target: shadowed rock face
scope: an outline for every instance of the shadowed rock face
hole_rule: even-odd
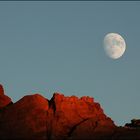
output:
[[[9,96],[4,95],[4,90],[2,85],[0,85],[0,109],[1,109],[7,106],[12,103],[11,98],[7,97]]]
[[[133,119],[132,118],[131,123],[127,123],[126,122],[125,127],[130,128],[140,128],[140,119]]]
[[[87,97],[87,96],[79,98],[75,96],[67,97],[59,93],[55,93],[50,101],[39,94],[29,95],[24,97],[17,102],[9,105],[5,107],[6,104],[1,107],[0,112],[0,139],[29,139],[36,140],[34,139],[41,140],[79,140],[83,139],[100,140],[116,140],[124,138],[130,134],[133,136],[139,132],[134,131],[129,129],[121,128],[116,127],[111,119],[104,114],[103,110],[100,106],[100,104],[95,102],[93,98]],[[0,95],[5,96],[3,88],[0,91]],[[9,102],[11,104],[11,99],[6,96]],[[3,98],[0,98],[0,103],[3,102]],[[134,140],[134,136],[133,139]]]

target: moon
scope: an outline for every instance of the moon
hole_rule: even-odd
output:
[[[126,45],[125,41],[122,36],[117,33],[108,33],[104,38],[104,46],[103,44],[105,52],[107,55],[108,56],[113,59],[117,59],[121,57],[124,53],[126,49]]]

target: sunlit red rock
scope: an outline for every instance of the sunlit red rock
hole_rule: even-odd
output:
[[[5,101],[3,98],[7,99],[5,105],[4,102],[0,111],[0,140],[14,139],[35,140],[79,140],[83,139],[84,140],[88,139],[93,140],[123,140],[123,138],[130,140],[140,140],[140,135],[139,130],[120,127],[115,126],[114,122],[108,117],[104,113],[99,103],[95,102],[93,98],[86,96],[79,98],[75,96],[66,97],[62,94],[58,93],[54,93],[53,97],[49,100],[40,95],[41,94],[28,95],[24,97],[15,103],[10,105],[11,99],[4,94],[3,86],[0,86],[0,96],[3,96],[0,99],[1,103]]]
[[[82,129],[88,129],[89,133],[91,133],[93,136],[94,130],[94,124],[92,125],[90,125],[91,120],[95,122],[98,122],[97,125],[102,127],[103,130],[103,127],[110,130],[114,129],[115,126],[112,120],[106,116],[98,103],[94,102],[93,98],[88,97],[84,97],[80,98],[74,96],[68,97],[63,97],[65,96],[57,93],[55,94],[54,95],[52,99],[51,99],[55,107],[54,106],[55,109],[54,116],[52,124],[52,138],[58,139],[62,139],[66,137],[70,137],[72,136],[72,132],[78,131],[76,129],[78,126],[79,128],[78,132],[82,137],[82,134],[85,135],[87,133],[81,133],[83,134],[80,133],[85,130]],[[83,126],[85,123],[86,122],[90,122],[85,126],[83,128]],[[75,128],[75,131],[74,130],[72,131],[73,128]],[[111,133],[113,132],[111,131],[110,131]],[[73,136],[74,138],[76,137],[74,136]]]

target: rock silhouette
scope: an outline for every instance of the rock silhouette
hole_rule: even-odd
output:
[[[11,99],[5,95],[2,86],[0,86],[0,95],[6,98],[0,98],[0,104],[3,103],[0,109],[0,140],[7,139],[12,139],[45,140],[79,140],[83,139],[98,140],[120,140],[129,138],[134,140],[136,139],[140,139],[140,131],[135,129],[135,130],[122,127],[117,127],[114,123],[109,117],[104,114],[104,112],[99,103],[95,102],[93,98],[86,96],[79,98],[75,96],[66,97],[62,94],[58,93],[54,93],[53,97],[49,100],[40,95],[41,94],[28,95],[24,97],[15,103],[12,104]]]
[[[133,119],[132,118],[131,123],[127,123],[126,122],[125,127],[132,128],[140,128],[140,119]]]

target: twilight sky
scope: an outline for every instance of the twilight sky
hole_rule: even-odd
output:
[[[94,97],[96,102],[97,100],[104,109],[105,113],[113,119],[117,125],[122,125],[134,118],[140,118],[140,112],[139,108],[140,104],[140,47],[140,19],[139,15],[140,11],[140,2],[93,2],[59,2],[0,2],[0,83],[4,85],[7,95],[11,97],[15,102],[25,95],[29,94],[40,93],[44,96],[50,99],[55,91],[56,92],[64,93],[65,95],[90,96]],[[107,57],[103,49],[103,37],[110,32],[116,32],[122,35],[126,41],[127,47],[125,54],[119,60],[113,60]]]

